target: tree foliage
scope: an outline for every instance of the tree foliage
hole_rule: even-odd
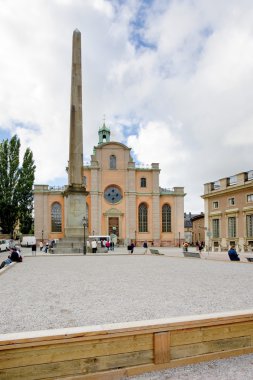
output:
[[[33,187],[35,171],[36,167],[34,163],[32,151],[28,148],[26,149],[21,167],[19,162],[20,148],[20,141],[16,135],[9,140],[3,140],[0,144],[0,225],[3,233],[12,235],[15,227],[19,221],[19,228],[22,233],[28,233],[31,228],[33,220],[32,216],[33,206]]]

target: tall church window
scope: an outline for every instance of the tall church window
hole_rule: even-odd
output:
[[[139,232],[148,232],[148,212],[147,205],[145,203],[141,203],[139,206],[139,225]]]
[[[162,232],[171,232],[171,209],[170,205],[166,204],[162,206]]]
[[[145,188],[147,184],[146,179],[144,176],[142,179],[141,177],[141,181],[140,186],[143,188]]]
[[[110,169],[116,169],[116,156],[115,155],[111,155],[110,158]]]
[[[51,231],[54,232],[62,232],[62,208],[60,204],[56,202],[57,203],[53,203],[51,207]]]

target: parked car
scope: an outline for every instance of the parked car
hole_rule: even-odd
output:
[[[0,252],[5,251],[7,250],[8,244],[7,240],[2,239],[1,241],[0,239]]]

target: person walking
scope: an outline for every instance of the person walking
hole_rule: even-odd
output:
[[[240,261],[240,259],[234,245],[231,245],[231,247],[228,251],[228,255],[231,261]]]
[[[146,254],[148,251],[148,246],[147,241],[144,241],[143,246],[144,250],[144,254]]]
[[[133,254],[135,245],[134,245],[133,241],[130,245],[131,249],[130,253],[131,251],[131,254]]]
[[[97,244],[96,240],[92,240],[91,245],[92,249],[92,253],[96,253],[97,251]]]
[[[108,241],[106,241],[106,245],[105,243],[107,250],[107,252],[109,252],[110,246],[110,242]]]
[[[41,240],[39,244],[40,250],[41,252],[43,248],[43,242]]]

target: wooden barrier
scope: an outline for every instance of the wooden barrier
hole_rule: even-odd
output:
[[[29,332],[0,335],[0,379],[22,380],[55,379],[76,379],[111,380],[151,371],[244,354],[253,352],[253,310],[230,313],[220,313],[199,316],[172,318],[153,321],[132,322],[119,324]]]

